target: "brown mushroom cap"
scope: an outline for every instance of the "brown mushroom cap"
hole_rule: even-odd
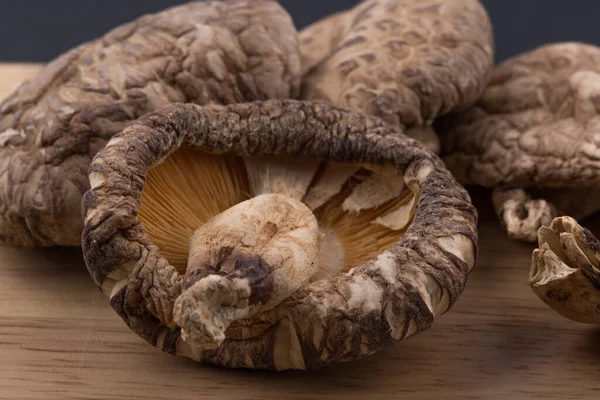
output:
[[[488,87],[476,105],[466,111],[440,119],[435,126],[441,138],[444,161],[462,184],[476,184],[497,189],[497,209],[511,235],[520,239],[535,240],[537,230],[562,212],[582,217],[596,210],[597,206],[581,200],[581,195],[600,187],[600,152],[597,147],[600,136],[600,117],[597,110],[600,91],[600,48],[580,43],[557,43],[544,46],[511,59],[496,67]],[[573,198],[569,193],[573,189]]]
[[[338,46],[343,40],[343,36],[350,13],[346,11],[342,11],[330,15],[317,21],[300,31],[300,49],[302,60],[302,75],[304,75],[315,67],[331,54],[332,50]]]
[[[95,282],[110,298],[111,304],[131,329],[153,345],[167,352],[225,366],[269,369],[312,368],[369,354],[429,327],[435,317],[447,311],[461,293],[476,256],[476,213],[467,193],[455,180],[439,159],[417,142],[403,135],[401,130],[378,120],[326,104],[287,100],[270,100],[265,102],[220,106],[172,105],[139,119],[114,138],[96,157],[90,167],[91,190],[84,195],[82,208],[85,221],[83,247],[86,263]],[[233,324],[226,332],[226,340],[216,349],[202,350],[183,340],[180,329],[173,319],[174,304],[184,289],[181,272],[166,259],[147,233],[141,212],[144,206],[145,186],[153,172],[169,162],[180,163],[180,151],[195,151],[197,160],[220,158],[285,156],[294,159],[309,158],[324,162],[369,165],[374,169],[392,169],[401,174],[407,186],[418,193],[414,218],[396,243],[346,272],[329,279],[322,279],[307,283],[275,307]],[[187,192],[181,196],[165,196],[176,203],[186,200]],[[236,192],[235,177],[222,190]],[[245,165],[238,159],[234,172]],[[202,174],[195,182],[205,181]]]
[[[115,29],[98,40],[80,46],[61,56],[44,68],[36,78],[24,84],[0,106],[0,244],[27,245],[80,245],[82,226],[79,207],[82,194],[89,189],[87,170],[92,158],[114,134],[122,130],[125,124],[152,110],[173,102],[188,102],[203,104],[242,102],[261,99],[294,97],[298,94],[300,82],[300,58],[297,46],[297,34],[290,16],[273,0],[232,0],[224,2],[210,1],[194,2],[144,17]]]
[[[493,39],[491,23],[485,10],[478,0],[366,0],[347,12],[336,14],[303,30],[300,35],[300,45],[305,73],[302,98],[307,100],[322,99],[343,107],[381,118],[388,122],[408,129],[406,134],[422,140],[431,150],[438,150],[437,138],[431,129],[424,129],[433,119],[448,112],[460,110],[474,103],[483,91],[493,66]]]

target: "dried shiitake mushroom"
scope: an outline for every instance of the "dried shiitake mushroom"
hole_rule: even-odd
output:
[[[599,209],[595,194],[600,192],[600,117],[598,113],[600,102],[600,48],[582,43],[557,43],[544,46],[504,62],[494,71],[490,84],[476,105],[466,111],[440,119],[435,126],[441,137],[444,161],[461,183],[482,185],[494,189],[493,199],[497,211],[510,237],[527,241],[535,241],[539,227],[549,225],[554,217],[566,214],[578,218],[583,218]]]
[[[202,104],[242,102],[261,99],[294,97],[299,93],[301,65],[296,31],[289,15],[273,0],[229,0],[222,2],[210,1],[194,2],[156,14],[142,17],[132,23],[119,27],[98,40],[77,47],[47,65],[36,78],[24,84],[0,106],[0,243],[27,246],[80,245],[82,227],[80,209],[81,196],[89,187],[87,170],[92,158],[112,136],[122,130],[127,123],[150,111],[173,102],[188,102]]]
[[[530,274],[530,284],[535,293],[546,303],[560,314],[572,320],[585,323],[600,324],[600,243],[588,229],[581,227],[572,217],[560,217],[553,220],[550,227],[540,227],[539,232],[539,248],[533,251],[532,264]]]
[[[253,103],[202,107],[191,104],[174,104],[140,118],[111,140],[90,165],[91,190],[84,194],[82,208],[84,217],[83,250],[90,274],[128,326],[151,344],[167,352],[225,366],[264,369],[304,369],[350,360],[371,353],[428,328],[435,317],[447,311],[460,295],[476,259],[476,212],[467,194],[436,156],[391,124],[325,103],[293,100],[271,100]],[[366,179],[376,173],[395,183],[381,188]],[[348,165],[356,166],[353,175],[340,178],[330,171],[346,170]],[[306,168],[317,161],[318,169]],[[382,205],[378,195],[387,199]]]
[[[486,11],[478,0],[367,0],[348,11],[335,14],[304,29],[300,35],[300,50],[302,55],[304,76],[302,98],[306,100],[323,99],[343,107],[381,118],[389,123],[403,127],[408,135],[418,139],[435,151],[439,151],[439,143],[430,123],[437,117],[449,112],[461,110],[475,102],[484,89],[493,66],[493,42],[492,27]]]

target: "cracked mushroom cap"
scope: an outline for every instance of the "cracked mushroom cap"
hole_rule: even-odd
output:
[[[381,118],[390,123],[406,128],[409,136],[419,139],[435,152],[439,151],[439,142],[430,125],[435,118],[449,112],[461,110],[475,102],[484,89],[493,66],[493,37],[491,24],[485,9],[478,0],[368,0],[359,3],[356,7],[343,13],[337,13],[306,28],[300,33],[300,50],[302,55],[304,75],[302,98],[306,100],[327,100],[337,105]]]
[[[59,57],[48,65],[33,79],[24,84],[0,105],[0,243],[25,246],[80,245],[82,228],[80,209],[81,196],[89,187],[87,171],[92,158],[112,136],[122,130],[127,123],[148,112],[174,102],[188,102],[200,104],[221,104],[273,98],[297,97],[300,83],[300,59],[295,28],[291,19],[275,0],[229,0],[222,2],[210,1],[194,2],[141,18],[113,30],[98,40],[84,44]]]
[[[539,231],[539,248],[533,252],[530,276],[530,284],[535,293],[548,305],[563,316],[574,321],[585,323],[600,324],[600,243],[594,235],[587,229],[582,227],[571,217],[561,217],[553,220],[550,227],[542,227]]]
[[[273,100],[225,106],[172,105],[138,119],[110,141],[90,165],[91,190],[84,195],[82,206],[84,218],[83,249],[88,270],[113,307],[132,330],[153,345],[166,352],[224,366],[279,370],[312,368],[365,356],[426,329],[459,298],[477,254],[476,212],[466,191],[459,185],[437,157],[396,128],[380,120],[323,103],[288,100]],[[365,178],[377,172],[398,183],[396,193],[383,193],[383,203],[364,187]],[[294,184],[305,180],[306,160],[320,164],[307,186]],[[355,174],[337,179],[323,171],[344,169],[355,164]],[[264,175],[253,166],[264,157],[272,168]],[[263,179],[270,184],[255,185]]]
[[[563,212],[581,218],[597,210],[597,206],[589,194],[598,192],[600,185],[600,118],[598,114],[600,94],[600,48],[582,43],[557,43],[544,46],[508,60],[495,69],[488,87],[476,105],[466,111],[439,120],[435,127],[441,137],[444,161],[461,183],[481,185],[495,189],[494,204],[510,236],[519,239],[535,241],[538,227],[551,224],[552,219]]]

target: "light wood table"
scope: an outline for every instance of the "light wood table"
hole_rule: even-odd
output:
[[[150,346],[128,330],[93,284],[87,272],[79,249],[24,250],[8,248],[0,249],[0,398],[13,399],[261,399],[512,399],[600,399],[600,328],[567,321],[546,307],[530,290],[527,281],[532,246],[511,241],[503,235],[485,192],[476,192],[473,197],[480,211],[480,252],[477,266],[470,278],[466,291],[455,306],[428,330],[383,352],[359,361],[331,366],[317,371],[276,373],[220,369],[167,355]],[[0,70],[0,94],[19,80],[30,75],[35,67],[11,66]],[[600,233],[600,217],[584,222],[596,233]]]
[[[12,92],[24,80],[34,77],[39,71],[41,67],[39,64],[0,64],[0,100],[2,100]]]

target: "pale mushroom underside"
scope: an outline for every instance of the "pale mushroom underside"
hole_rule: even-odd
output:
[[[241,157],[212,155],[189,148],[181,148],[148,173],[140,204],[139,217],[149,237],[159,248],[162,254],[184,277],[184,286],[188,288],[175,305],[175,319],[189,344],[194,339],[196,347],[218,346],[226,337],[226,330],[231,323],[270,309],[291,295],[305,283],[333,278],[376,257],[398,241],[408,228],[414,216],[418,195],[405,184],[402,175],[392,171],[370,171],[367,166],[323,163],[321,168],[311,169],[308,178],[304,167],[310,164],[306,158],[282,157],[253,157],[251,164]],[[315,199],[314,192],[328,183],[329,175],[323,172],[349,167],[355,172],[327,196],[321,195],[317,206],[301,205],[299,201]],[[249,274],[239,269],[253,269],[249,291],[240,290],[239,276]],[[314,244],[306,218],[314,219],[316,239]],[[269,267],[272,278],[268,278],[260,271]],[[374,186],[377,179],[385,181],[386,185]],[[262,166],[258,175],[252,176],[258,164]]]
[[[186,269],[189,253],[189,239],[196,230],[213,217],[244,200],[253,197],[242,157],[227,155],[213,155],[189,148],[182,148],[168,158],[160,165],[150,170],[142,195],[139,216],[149,237],[160,249],[165,258],[183,274]],[[321,244],[322,259],[318,275],[319,279],[330,278],[374,258],[398,240],[408,227],[414,215],[417,196],[404,184],[403,175],[387,175],[387,181],[400,181],[401,191],[390,199],[385,198],[387,186],[380,188],[369,187],[367,193],[360,193],[361,183],[373,173],[357,164],[355,174],[351,176],[317,208],[313,210],[318,219],[323,237]],[[304,198],[319,184],[319,172],[336,167],[336,162],[329,167],[324,163],[316,175]],[[294,159],[288,159],[288,169],[294,170]],[[367,203],[367,209],[360,209],[357,204]],[[354,200],[349,206],[342,206],[346,200]]]

